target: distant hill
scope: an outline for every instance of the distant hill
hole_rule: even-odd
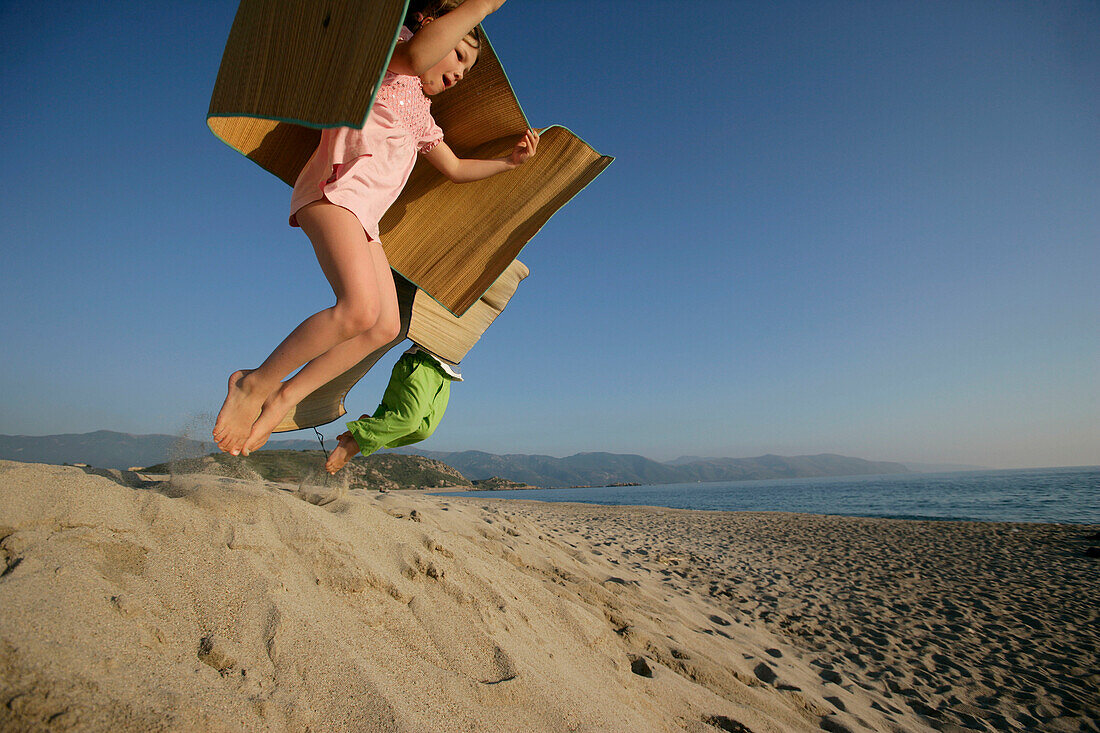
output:
[[[665,464],[638,455],[591,452],[560,458],[545,455],[495,454],[480,451],[440,452],[405,448],[378,455],[415,455],[443,462],[467,479],[480,481],[494,477],[541,487],[592,486],[629,483],[658,484],[877,474],[906,473],[910,470],[900,463],[876,462],[832,454],[790,457],[767,455],[749,458],[708,458],[684,457]],[[134,435],[109,431],[97,431],[92,433],[48,436],[0,436],[0,458],[19,461],[53,463],[84,463],[103,468],[125,469],[136,466],[151,466],[172,460],[198,459],[216,452],[213,443],[166,435]],[[253,457],[280,451],[316,451],[318,444],[314,439],[273,440]]]
[[[966,471],[990,471],[990,467],[966,464],[940,464],[924,463],[904,462],[904,464],[910,471],[925,473],[957,472]]]
[[[506,454],[500,455],[477,451],[451,452],[425,452],[399,448],[398,451],[428,456],[445,462],[473,480],[481,480],[496,476],[519,482],[541,487],[596,486],[617,483],[667,484],[681,482],[681,474],[677,470],[641,456],[605,453],[582,453],[564,458],[557,458],[545,455]]]
[[[763,479],[910,473],[903,464],[891,462],[875,462],[832,454],[787,457],[768,455],[751,458],[699,458],[677,463],[660,463],[641,456],[605,453],[581,453],[562,458],[540,455],[507,454],[499,455],[476,451],[454,452],[430,452],[404,448],[397,451],[429,456],[453,466],[474,481],[496,476],[543,487],[598,486],[616,483],[660,484]]]
[[[705,461],[721,460],[713,457],[687,456],[681,456],[665,463],[675,466]]]
[[[787,457],[769,454],[750,458],[708,458],[678,465],[677,469],[692,477],[684,480],[707,481],[725,481],[790,478],[909,473],[908,469],[900,463],[886,462],[876,462],[833,454],[824,454]]]

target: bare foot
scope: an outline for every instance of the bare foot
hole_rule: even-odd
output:
[[[242,449],[242,453],[246,456],[265,445],[274,430],[296,404],[285,396],[283,388],[279,387],[263,402],[261,411],[253,424]]]
[[[266,395],[254,393],[243,380],[254,370],[238,370],[229,377],[227,396],[219,413],[212,434],[220,450],[234,455],[239,455],[259,414]]]
[[[346,465],[352,457],[359,453],[360,448],[352,436],[350,432],[346,432],[338,437],[338,444],[329,455],[328,459],[325,465],[325,469],[328,473],[334,474]]]

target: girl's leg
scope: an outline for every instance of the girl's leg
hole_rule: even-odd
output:
[[[302,208],[297,214],[298,222],[313,244],[318,261],[336,296],[336,305],[315,314],[300,324],[257,369],[237,371],[230,377],[227,397],[219,413],[213,433],[220,449],[236,455],[242,450],[265,401],[275,392],[284,377],[303,364],[326,352],[334,346],[366,332],[377,324],[382,308],[374,257],[382,249],[376,244],[372,246],[359,221],[350,211],[322,200]]]
[[[374,270],[375,288],[379,295],[380,311],[375,325],[370,329],[333,347],[304,366],[300,371],[270,394],[243,447],[244,455],[258,449],[266,443],[272,432],[295,405],[315,390],[348,370],[374,351],[396,340],[400,331],[400,316],[393,276],[381,245],[376,242],[369,242]]]

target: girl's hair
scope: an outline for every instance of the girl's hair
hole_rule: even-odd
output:
[[[415,33],[421,29],[421,23],[418,16],[424,17],[437,18],[460,6],[463,0],[411,0],[405,18],[405,25]],[[464,38],[474,49],[480,49],[484,37],[480,25],[473,28]]]

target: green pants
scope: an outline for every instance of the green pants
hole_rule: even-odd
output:
[[[413,354],[404,354],[395,365],[381,402],[372,417],[346,423],[349,430],[365,457],[384,447],[391,448],[423,441],[432,434],[443,417],[449,398],[450,379],[428,355],[421,352]]]

